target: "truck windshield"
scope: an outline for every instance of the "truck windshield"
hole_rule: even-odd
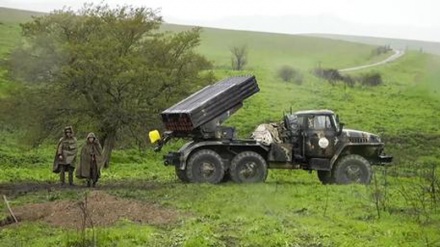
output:
[[[331,129],[332,127],[331,121],[329,116],[327,115],[318,115],[314,116],[309,116],[308,119],[308,128],[311,129]]]

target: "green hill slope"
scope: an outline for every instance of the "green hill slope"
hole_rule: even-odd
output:
[[[103,171],[97,191],[143,203],[154,203],[159,208],[174,210],[179,214],[179,222],[160,225],[132,221],[122,218],[115,225],[95,228],[82,232],[75,229],[62,229],[50,225],[50,217],[42,224],[40,219],[25,221],[13,226],[0,228],[2,246],[81,246],[85,243],[104,246],[118,245],[133,246],[323,246],[438,246],[440,240],[438,233],[440,222],[438,193],[436,185],[439,180],[440,128],[438,124],[440,108],[440,57],[418,52],[410,52],[395,62],[369,70],[356,72],[354,76],[373,71],[382,74],[383,84],[376,87],[355,86],[350,88],[339,82],[333,85],[312,75],[309,71],[317,66],[340,68],[370,63],[381,58],[370,56],[374,46],[321,38],[204,28],[200,52],[213,61],[218,78],[238,74],[256,74],[261,91],[245,103],[243,108],[228,120],[227,125],[236,126],[240,136],[247,137],[256,125],[268,121],[280,121],[283,111],[325,108],[335,110],[347,127],[382,134],[387,150],[395,157],[394,166],[386,169],[376,166],[373,185],[322,186],[314,173],[280,170],[270,171],[267,182],[262,184],[243,184],[225,183],[220,185],[198,184],[183,184],[176,181],[174,169],[163,167],[162,155],[148,150],[118,150],[114,153],[112,167]],[[55,186],[58,176],[50,171],[53,146],[23,151],[8,146],[12,134],[0,135],[0,192],[7,194],[13,208],[39,202],[54,205],[64,205],[61,200],[71,200],[75,208],[83,202],[88,192],[82,189],[68,189]],[[4,57],[20,40],[18,24],[25,17],[8,13],[17,22],[0,24],[0,59]],[[236,72],[230,71],[230,46],[246,44],[249,49],[249,64],[244,71]],[[281,65],[292,65],[304,74],[304,82],[300,85],[281,81],[275,73]],[[164,24],[162,31],[182,31],[191,27]],[[184,143],[178,140],[164,147],[164,152],[178,149]],[[0,92],[13,84],[0,75]],[[0,204],[0,222],[8,216],[5,204]],[[107,213],[90,211],[91,215],[104,218]],[[63,207],[68,214],[71,208]]]
[[[32,18],[32,16],[39,16],[44,15],[44,13],[32,11],[14,9],[2,7],[0,7],[0,22],[3,23],[11,23],[15,24],[23,22],[30,21]]]
[[[375,37],[357,36],[342,35],[330,34],[308,34],[304,36],[328,38],[329,39],[348,41],[367,44],[376,45],[390,45],[397,49],[407,50],[407,49],[411,50],[422,51],[438,55],[440,55],[440,42],[433,42],[413,40],[396,39]]]
[[[270,72],[265,79],[269,79],[275,76],[275,72],[282,66],[287,65],[292,66],[302,71],[307,72],[311,69],[318,66],[338,68],[342,68],[372,63],[382,59],[390,54],[384,54],[380,56],[371,56],[374,46],[350,42],[338,41],[322,38],[280,34],[238,31],[208,28],[203,28],[201,44],[199,51],[214,63],[216,69],[230,69],[231,65],[231,58],[230,47],[245,45],[248,47],[248,61],[247,69],[254,71],[266,71]],[[0,37],[0,57],[4,57],[13,47],[17,45],[20,35],[20,29],[17,23],[28,21],[34,16],[42,15],[42,13],[0,8]],[[163,23],[161,31],[182,31],[192,27]],[[0,73],[0,89],[5,86],[6,79]]]
[[[290,65],[300,69],[307,70],[317,66],[341,68],[359,65],[382,59],[371,55],[375,46],[357,43],[333,40],[314,37],[306,37],[298,35],[292,35],[244,31],[238,31],[209,28],[203,28],[202,41],[200,52],[215,62],[216,65],[221,68],[230,68],[231,59],[230,48],[234,46],[246,45],[248,49],[249,68],[274,71],[283,65]],[[191,27],[169,24],[165,23],[161,29],[165,31],[180,31],[189,29]]]

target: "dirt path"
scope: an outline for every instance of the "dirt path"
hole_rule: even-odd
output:
[[[12,196],[12,197],[24,195],[28,193],[36,192],[40,191],[44,191],[71,190],[87,190],[88,188],[81,184],[78,184],[74,186],[62,186],[57,182],[49,182],[40,181],[36,182],[7,183],[0,184],[0,195]],[[127,189],[147,189],[149,190],[166,186],[174,186],[174,183],[158,183],[153,181],[135,180],[131,180],[129,181],[108,181],[104,184],[98,184],[96,189],[99,190]]]
[[[372,64],[371,64],[360,66],[353,67],[349,68],[339,69],[339,72],[349,72],[364,69],[377,66],[384,65],[384,64],[392,62],[401,57],[406,53],[402,50],[399,50],[393,49],[394,54],[383,60],[379,62]]]
[[[128,220],[132,222],[154,225],[166,225],[175,223],[180,218],[185,216],[173,209],[160,206],[151,202],[122,198],[108,194],[104,191],[98,190],[92,190],[84,194],[83,198],[79,200],[57,200],[48,202],[28,204],[13,208],[14,213],[19,222],[29,222],[33,221],[44,222],[52,226],[57,227],[75,229],[81,229],[93,227],[104,227],[113,225],[119,221],[124,220]],[[8,217],[0,221],[0,228],[16,224],[11,217]]]
[[[62,186],[58,183],[46,182],[34,182],[10,183],[0,184],[0,195],[6,195],[9,201],[13,201],[15,198],[23,196],[29,193],[40,192],[45,192],[49,195],[66,192],[73,191],[84,194],[84,198],[76,200],[60,200],[56,199],[41,203],[32,203],[19,206],[14,206],[12,209],[19,222],[26,222],[33,221],[44,222],[56,227],[80,229],[85,226],[88,227],[100,226],[104,227],[113,225],[121,220],[127,220],[139,223],[153,225],[167,225],[175,223],[179,218],[187,216],[174,209],[161,206],[153,202],[123,198],[109,194],[108,191],[119,190],[146,190],[150,191],[166,187],[171,188],[177,186],[177,182],[162,182],[138,180],[133,180],[129,181],[109,181],[104,184],[100,184],[95,188],[88,188],[84,185],[68,186]],[[12,216],[0,220],[0,228],[16,225]]]

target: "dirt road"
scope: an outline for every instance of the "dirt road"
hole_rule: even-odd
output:
[[[406,53],[402,50],[393,49],[394,54],[390,56],[384,60],[373,64],[371,64],[360,66],[353,67],[349,68],[339,69],[339,72],[347,72],[359,70],[368,68],[376,66],[385,65],[383,64],[389,63],[401,57]]]

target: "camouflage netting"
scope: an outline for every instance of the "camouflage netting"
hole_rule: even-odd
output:
[[[272,144],[273,143],[281,143],[280,135],[277,126],[279,126],[275,123],[270,123],[268,124],[260,124],[255,130],[252,134],[252,138],[257,141],[263,144],[268,146]]]

